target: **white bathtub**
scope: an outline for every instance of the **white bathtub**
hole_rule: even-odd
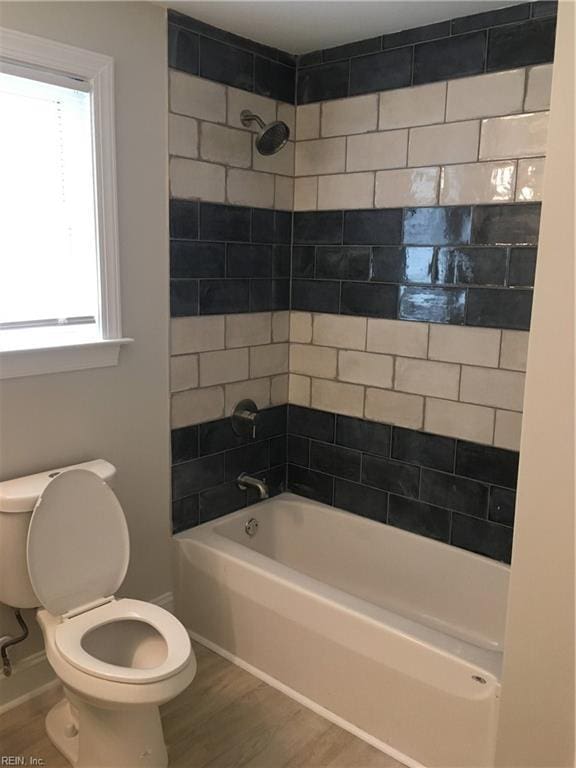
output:
[[[443,766],[491,766],[493,758],[509,568],[489,559],[290,494],[284,495],[176,535],[177,565],[176,606],[178,615],[196,639],[264,676],[350,730],[410,765]],[[252,517],[259,521],[257,533],[250,538],[244,527]]]

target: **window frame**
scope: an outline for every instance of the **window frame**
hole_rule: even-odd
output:
[[[82,343],[65,343],[54,339],[54,344],[30,348],[0,350],[0,379],[113,365],[117,364],[121,346],[133,340],[122,337],[121,318],[118,220],[117,205],[114,88],[114,61],[111,57],[47,39],[0,27],[0,62],[53,73],[59,77],[89,82],[92,98],[93,152],[96,195],[96,215],[99,273],[100,323],[102,338]]]

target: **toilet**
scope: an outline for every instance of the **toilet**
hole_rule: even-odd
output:
[[[48,662],[62,683],[65,695],[47,714],[46,727],[49,738],[71,764],[80,768],[131,768],[135,766],[162,768],[168,761],[158,706],[179,695],[192,681],[196,672],[196,662],[187,631],[173,615],[157,605],[138,600],[114,597],[126,575],[129,559],[129,533],[120,503],[109,485],[115,475],[115,467],[102,459],[0,483],[0,602],[19,608],[39,607],[37,618],[43,634]]]

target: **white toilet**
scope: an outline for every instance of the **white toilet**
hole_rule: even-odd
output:
[[[196,671],[196,661],[187,632],[175,617],[156,605],[132,599],[117,599],[113,596],[123,582],[129,562],[129,541],[127,525],[119,501],[107,483],[115,476],[115,468],[106,461],[98,460],[0,483],[0,602],[19,608],[44,607],[36,614],[44,636],[47,659],[64,686],[65,696],[49,713],[46,720],[47,735],[72,764],[81,768],[131,768],[137,766],[160,768],[168,763],[158,706],[178,695],[191,683]]]

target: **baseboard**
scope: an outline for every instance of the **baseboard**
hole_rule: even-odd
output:
[[[358,727],[264,672],[207,639],[188,629],[189,634],[191,638],[279,691],[315,713],[365,742],[409,768],[425,768],[421,763],[371,735]]]

